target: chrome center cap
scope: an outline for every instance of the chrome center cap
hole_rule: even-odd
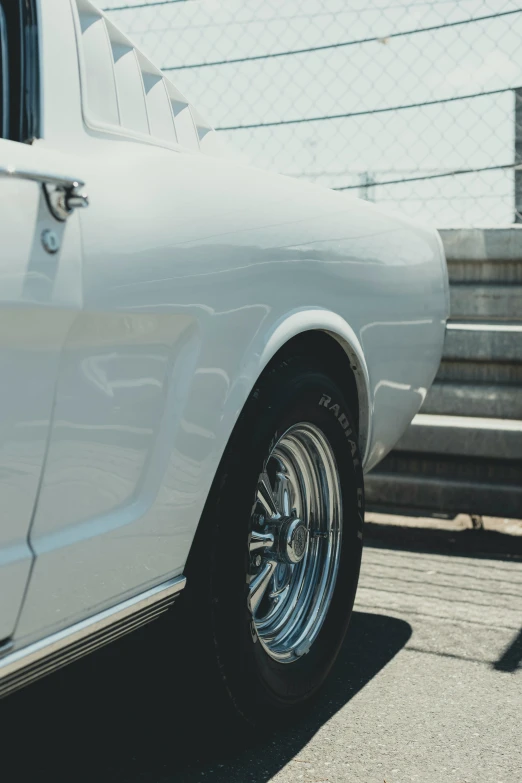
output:
[[[303,521],[298,518],[293,518],[284,524],[283,530],[283,534],[280,539],[281,548],[280,553],[285,561],[291,564],[297,563],[301,561],[306,551],[308,536],[308,532],[307,527]]]

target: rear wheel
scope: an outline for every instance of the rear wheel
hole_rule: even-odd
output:
[[[261,378],[242,413],[215,480],[187,566],[188,581],[186,610],[193,629],[192,659],[197,662],[197,678],[208,686],[208,696],[214,695],[250,724],[266,725],[302,707],[316,694],[334,663],[347,629],[356,592],[362,550],[363,482],[354,423],[343,390],[319,360],[297,354],[275,362]]]

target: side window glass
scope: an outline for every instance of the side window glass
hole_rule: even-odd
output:
[[[8,61],[7,38],[7,28],[4,10],[0,4],[0,134],[1,138],[8,138],[9,118],[9,84]]]

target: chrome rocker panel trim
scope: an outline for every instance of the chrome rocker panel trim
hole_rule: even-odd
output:
[[[0,662],[0,698],[118,638],[153,620],[166,611],[186,584],[185,576],[179,576],[71,626],[30,645],[7,655]]]

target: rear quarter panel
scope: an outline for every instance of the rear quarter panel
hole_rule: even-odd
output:
[[[448,305],[447,279],[442,248],[436,232],[354,198],[304,183],[254,170],[231,166],[228,162],[199,160],[194,164],[181,161],[177,172],[181,187],[198,194],[197,205],[184,205],[179,216],[180,236],[176,251],[182,287],[209,308],[204,319],[212,327],[205,331],[204,348],[214,358],[228,351],[232,359],[223,393],[223,416],[218,446],[227,441],[235,418],[260,372],[281,342],[306,329],[323,329],[337,335],[360,369],[359,382],[366,385],[369,421],[363,425],[364,469],[369,470],[389,451],[419,409],[440,361]]]

